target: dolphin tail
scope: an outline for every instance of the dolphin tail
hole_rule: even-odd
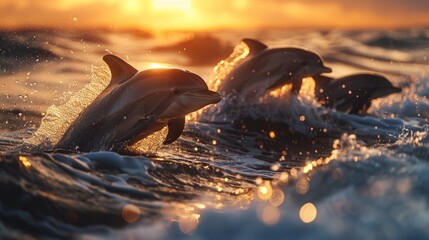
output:
[[[168,122],[168,133],[163,143],[165,145],[170,144],[179,138],[181,134],[183,131],[185,124],[185,117],[183,117],[179,118],[173,119]]]

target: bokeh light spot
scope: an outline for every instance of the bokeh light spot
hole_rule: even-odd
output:
[[[190,234],[195,230],[198,225],[199,221],[199,215],[197,214],[193,214],[193,215],[183,218],[179,220],[179,227],[181,231],[185,234]]]
[[[263,208],[261,214],[260,212],[260,217],[263,223],[267,225],[273,225],[277,223],[280,219],[281,213],[279,209],[277,207],[271,206],[268,205]]]
[[[140,217],[140,213],[141,215],[140,209],[136,206],[132,204],[129,204],[125,205],[122,211],[122,216],[125,221],[129,223],[133,223],[137,221]]]
[[[270,183],[271,182],[266,181],[265,183],[259,186],[257,191],[258,195],[258,197],[262,200],[266,200],[270,199],[273,193],[273,189]]]
[[[310,203],[306,203],[300,208],[299,215],[301,220],[305,223],[310,223],[314,221],[316,219],[317,215],[317,209],[314,204]]]

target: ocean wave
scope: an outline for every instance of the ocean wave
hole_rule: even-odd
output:
[[[216,63],[227,56],[232,51],[232,46],[225,42],[220,39],[210,35],[193,35],[186,39],[171,45],[154,47],[152,51],[156,52],[160,52],[179,53],[185,55],[188,59],[188,65],[193,65],[197,66],[204,65],[211,65]]]
[[[416,30],[412,32],[412,37],[410,37],[410,32],[406,30],[402,31],[398,31],[386,32],[378,33],[364,41],[367,45],[376,46],[388,49],[414,49],[425,48],[429,47],[429,36],[427,30],[421,29],[423,30]]]
[[[353,239],[370,238],[387,238],[392,239],[415,238],[419,239],[429,234],[423,222],[428,211],[426,205],[429,196],[422,187],[428,183],[427,173],[429,169],[426,160],[422,162],[409,156],[400,149],[408,144],[415,146],[422,135],[408,135],[388,147],[368,147],[355,140],[353,135],[345,135],[339,143],[339,147],[333,151],[328,164],[315,170],[299,176],[287,185],[280,188],[286,197],[286,201],[281,206],[265,200],[255,201],[251,207],[245,211],[234,209],[220,213],[216,211],[209,210],[202,214],[198,227],[193,234],[201,238],[208,239],[230,238],[237,239],[258,239],[262,238],[281,239],[287,236],[293,236],[299,238],[313,238],[328,239],[345,237]],[[167,238],[186,239],[187,235],[180,230],[179,226],[174,224],[168,229]],[[303,179],[308,181],[307,191],[301,193],[300,186]],[[312,211],[303,207],[308,205],[313,206]],[[241,229],[244,223],[245,229]],[[374,228],[374,224],[379,227]]]
[[[23,38],[18,34],[11,32],[0,32],[0,62],[2,66],[2,70],[0,73],[5,74],[15,73],[13,72],[19,71],[39,62],[49,61],[54,60],[59,58],[59,56],[47,49],[43,47],[41,42],[35,43],[32,41],[26,41],[29,39]]]

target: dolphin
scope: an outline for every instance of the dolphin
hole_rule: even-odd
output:
[[[223,94],[255,94],[259,91],[264,91],[278,88],[288,83],[292,83],[292,89],[293,93],[298,94],[302,84],[302,78],[332,72],[332,70],[324,65],[321,57],[314,53],[300,48],[268,48],[268,46],[257,40],[246,38],[242,40],[249,48],[249,54],[243,61],[226,76],[219,90]]]
[[[342,77],[336,79],[321,75],[322,76],[313,76],[316,83],[315,94],[316,97],[324,106],[329,107],[352,114],[365,114],[370,106],[373,99],[384,97],[391,94],[401,92],[401,88],[395,87],[392,84],[388,79],[381,75],[375,74],[361,73],[363,74],[355,74]]]
[[[209,90],[203,79],[197,75],[188,71],[177,69],[150,69],[140,72],[117,56],[111,55],[106,55],[102,58],[107,64],[111,72],[111,80],[109,84],[69,127],[55,148],[85,151],[120,149],[133,144],[168,125],[168,134],[163,144],[173,143],[181,134],[185,124],[185,115],[201,108],[207,105],[216,103],[220,101],[220,94]]]

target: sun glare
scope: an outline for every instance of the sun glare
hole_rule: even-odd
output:
[[[163,64],[155,62],[151,62],[150,64],[149,62],[148,68],[151,69],[167,68],[168,66],[165,64]]]
[[[152,7],[154,11],[179,10],[185,12],[190,12],[192,9],[192,0],[152,0]]]
[[[123,4],[124,10],[128,12],[140,12],[142,8],[142,3],[138,0],[126,0],[128,1],[124,1]]]

